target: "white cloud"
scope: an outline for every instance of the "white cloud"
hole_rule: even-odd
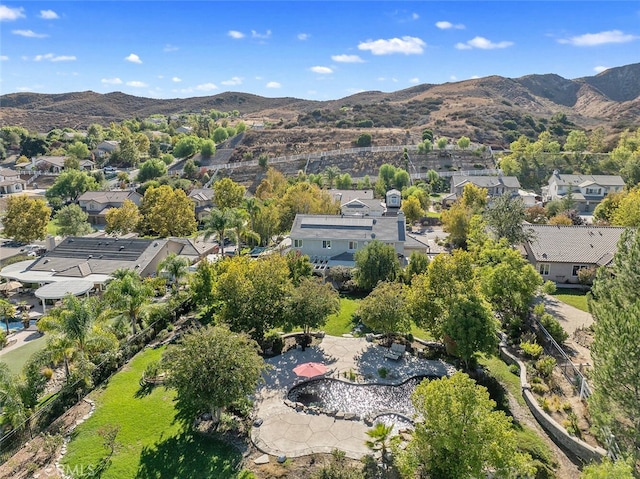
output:
[[[141,81],[130,81],[126,82],[127,87],[128,86],[138,88],[145,88],[149,86],[145,83]]]
[[[142,60],[140,58],[137,54],[132,53],[123,59],[129,62],[138,64],[142,64]]]
[[[565,39],[559,39],[558,42],[564,44],[569,44],[575,46],[595,46],[612,43],[627,43],[640,38],[639,36],[629,34],[625,34],[619,30],[613,30],[609,31],[605,31],[597,33],[580,35]]]
[[[611,67],[601,66],[597,66],[592,69],[597,73],[601,73],[604,71],[608,70]]]
[[[481,77],[477,75],[473,75],[469,78],[472,79],[478,79]]]
[[[331,68],[323,66],[314,66],[310,68],[310,71],[320,74],[330,74],[334,72]]]
[[[210,83],[201,84],[196,86],[194,90],[206,92],[218,89],[218,88],[215,84],[208,82]]]
[[[53,62],[68,61],[74,61],[77,59],[76,56],[70,55],[55,55],[52,53],[41,55],[37,55],[32,59],[37,62],[42,61],[49,61]]]
[[[17,87],[16,90],[20,92],[30,92],[35,90],[35,88],[24,86],[20,86],[22,87]]]
[[[451,75],[450,78],[451,81],[457,81],[457,77],[455,75]]]
[[[331,59],[336,62],[343,63],[364,63],[364,60],[357,55],[354,55],[343,54],[339,55],[335,55],[331,56]]]
[[[483,37],[477,36],[470,40],[465,43],[456,43],[455,48],[462,50],[475,48],[480,49],[488,50],[493,49],[499,49],[506,48],[513,45],[515,43],[508,41],[503,41],[495,43]]]
[[[163,49],[164,52],[173,52],[178,50],[180,49],[176,46],[170,44],[166,44],[164,48]]]
[[[41,10],[40,13],[40,18],[43,19],[48,20],[59,19],[58,15],[55,11],[51,10]]]
[[[302,41],[304,41],[310,38],[310,34],[304,33],[299,33],[297,36],[298,39]]]
[[[8,61],[9,59],[9,57],[5,55],[0,55],[0,61]]]
[[[12,32],[13,34],[29,38],[45,38],[49,36],[46,34],[40,34],[35,32],[31,30],[13,30]]]
[[[229,32],[228,30],[228,36],[235,39],[241,39],[245,37],[245,34],[239,31],[234,30],[230,30]]]
[[[281,88],[281,84],[279,82],[271,81],[266,84],[266,88],[277,89],[277,88]]]
[[[266,39],[270,38],[272,33],[271,30],[267,30],[264,34],[262,34],[254,30],[251,30],[252,38],[259,39]]]
[[[418,20],[420,18],[419,14],[414,12],[411,16],[413,20]]]
[[[410,79],[409,78],[409,83],[412,84],[416,84],[420,83],[420,82],[419,78],[415,77]]]
[[[399,53],[407,55],[414,54],[422,54],[426,43],[422,40],[420,38],[408,36],[404,36],[400,38],[369,40],[358,45],[358,49],[363,50],[368,50],[375,55],[383,55]]]
[[[465,26],[462,24],[454,24],[448,21],[439,21],[435,23],[436,27],[443,30],[452,29],[465,29]]]
[[[26,17],[24,13],[24,8],[20,7],[16,8],[11,8],[4,5],[0,5],[0,21],[11,21]]]
[[[241,85],[243,81],[243,79],[244,78],[235,76],[230,79],[220,82],[224,85],[228,86]]]
[[[182,79],[178,77],[174,77],[176,76],[172,77],[172,82],[178,83],[182,81]]]
[[[101,79],[101,83],[111,85],[118,85],[123,83],[121,79],[116,77],[114,78],[105,78]]]

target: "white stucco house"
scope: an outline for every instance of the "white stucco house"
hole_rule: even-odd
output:
[[[297,251],[309,257],[316,270],[323,269],[336,265],[355,266],[354,256],[357,251],[375,240],[392,245],[400,258],[405,256],[406,226],[404,214],[400,212],[396,217],[363,217],[340,215],[310,215],[300,214],[296,215],[290,235],[292,249]]]
[[[0,168],[0,195],[22,193],[26,190],[27,186],[27,182],[21,178],[19,173],[11,169],[7,168]]]
[[[575,205],[575,209],[580,213],[591,214],[597,205],[610,193],[615,193],[623,191],[625,187],[625,181],[618,175],[583,175],[561,174],[555,170],[549,180],[547,186],[542,188],[543,198],[545,202],[557,200],[561,200],[567,196],[570,191]]]

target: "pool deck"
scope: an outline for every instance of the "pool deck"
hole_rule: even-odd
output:
[[[261,426],[252,428],[251,439],[258,449],[267,454],[278,456],[296,457],[317,453],[329,453],[335,449],[343,450],[348,458],[359,459],[370,452],[364,443],[368,438],[366,431],[370,428],[363,421],[345,420],[322,414],[310,414],[296,411],[284,403],[287,393],[292,386],[304,380],[292,371],[299,364],[310,362],[322,362],[333,372],[326,376],[339,377],[351,370],[370,382],[396,384],[416,375],[443,375],[453,373],[453,367],[441,361],[433,361],[407,356],[397,361],[383,358],[386,349],[368,342],[363,338],[349,338],[326,336],[318,346],[310,347],[303,351],[296,348],[266,361],[272,367],[265,375],[265,381],[256,394],[256,417],[263,420]],[[389,371],[386,379],[379,378],[378,371],[383,366]]]

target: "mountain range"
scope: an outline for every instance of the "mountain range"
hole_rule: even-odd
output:
[[[401,128],[407,130],[431,128],[440,135],[454,137],[465,135],[477,141],[508,144],[510,130],[526,134],[539,131],[540,124],[547,124],[556,114],[564,114],[572,127],[588,130],[603,126],[608,133],[617,133],[627,128],[637,128],[640,124],[640,63],[605,70],[597,75],[570,80],[555,74],[534,74],[516,78],[494,76],[442,84],[424,84],[393,92],[367,91],[337,100],[317,101],[285,97],[268,98],[242,92],[227,92],[211,96],[176,99],[156,99],[132,96],[119,92],[103,94],[90,91],[59,94],[13,93],[0,96],[0,126],[19,125],[34,131],[45,132],[53,128],[69,127],[82,130],[92,123],[107,124],[133,118],[144,118],[154,114],[166,115],[215,110],[226,112],[237,110],[246,123],[260,122],[287,129],[303,127],[309,130],[319,127],[336,127]]]

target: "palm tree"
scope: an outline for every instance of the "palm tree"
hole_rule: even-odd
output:
[[[10,332],[9,327],[9,320],[15,316],[15,307],[8,301],[0,298],[0,315],[4,321],[6,326],[6,330],[7,336]]]
[[[324,171],[324,176],[327,182],[328,187],[329,189],[333,188],[333,183],[340,173],[340,168],[334,165],[327,167]]]
[[[204,227],[204,239],[205,241],[214,236],[218,239],[221,249],[221,253],[224,257],[224,240],[226,232],[231,229],[231,217],[228,212],[229,210],[212,209],[210,215],[205,218]]]
[[[15,375],[11,373],[7,364],[0,362],[0,407],[2,414],[0,417],[0,422],[6,426],[16,427],[25,421],[27,417],[27,411],[23,403],[21,395],[21,388],[20,379]]]
[[[187,258],[178,255],[174,253],[170,253],[166,258],[159,263],[157,271],[159,275],[163,272],[168,273],[174,293],[178,289],[181,278],[185,276],[188,272],[189,262]]]
[[[38,321],[38,329],[51,334],[47,346],[55,361],[63,361],[67,380],[71,374],[70,363],[77,362],[81,369],[89,374],[89,368],[85,367],[85,362],[89,362],[100,353],[116,349],[118,344],[115,336],[104,329],[100,316],[101,309],[97,297],[81,299],[69,294],[63,298],[62,306],[53,309]]]
[[[255,219],[257,215],[262,207],[262,203],[260,199],[256,197],[252,197],[244,200],[244,208],[249,216],[250,229],[255,232]]]
[[[388,456],[390,445],[389,443],[392,436],[393,426],[381,423],[377,423],[373,428],[368,430],[366,433],[371,439],[366,441],[365,443],[368,448],[375,453],[379,451],[380,452],[383,466],[386,468],[388,463]]]
[[[114,310],[116,319],[125,319],[130,323],[133,335],[137,334],[137,326],[142,321],[149,311],[149,307],[153,293],[153,288],[147,283],[143,281],[137,273],[131,270],[124,270],[120,269],[113,273],[114,279],[109,283],[105,292],[104,297],[107,302]]]
[[[248,215],[246,211],[236,208],[228,210],[230,228],[234,231],[236,238],[238,255],[240,253],[240,249],[242,239],[248,240],[249,239],[259,242],[260,240],[260,235],[259,235],[247,227],[247,220]]]

